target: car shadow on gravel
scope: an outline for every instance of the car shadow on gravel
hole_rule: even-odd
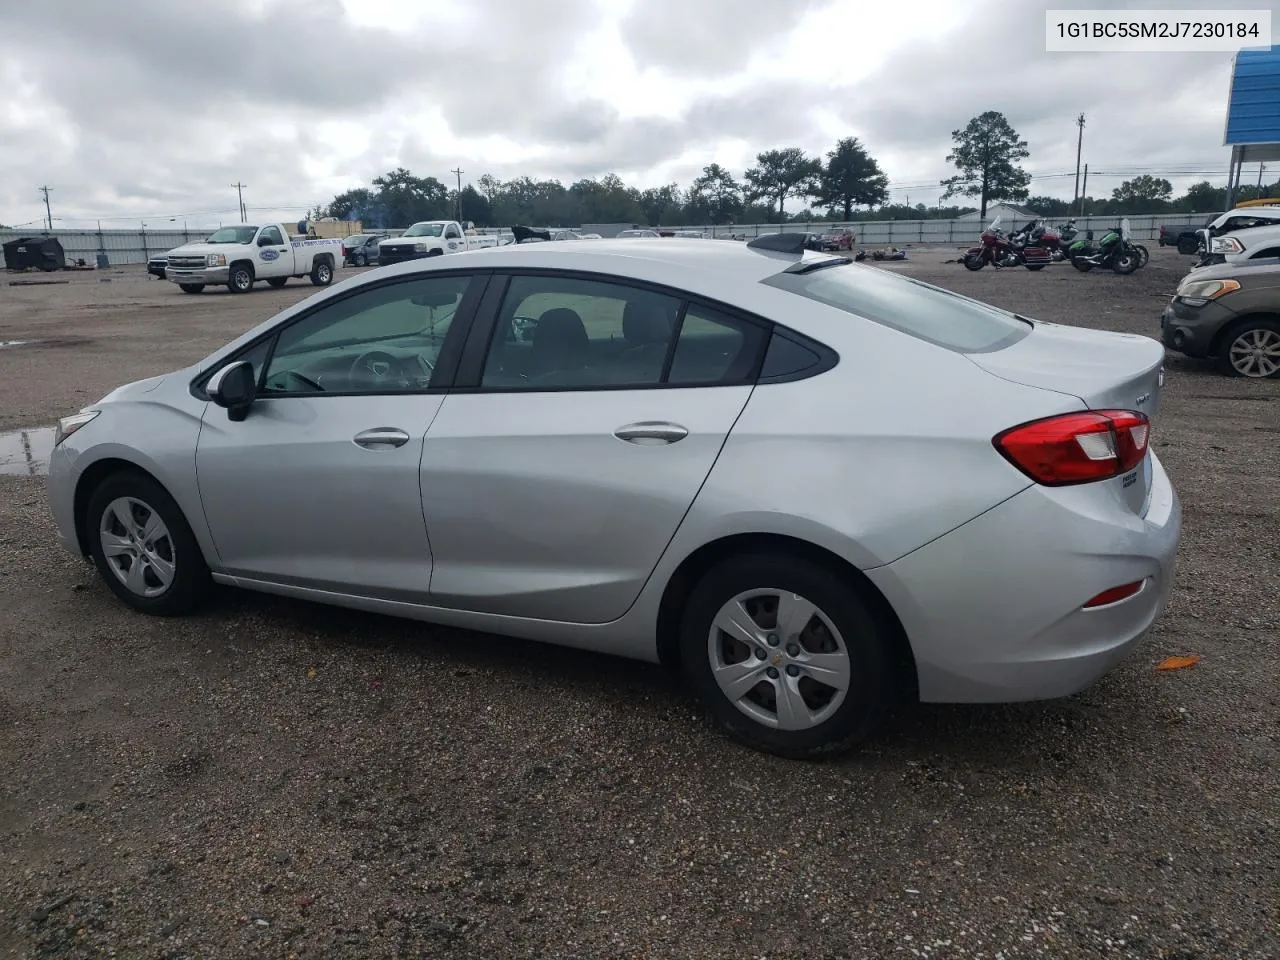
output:
[[[672,723],[684,727],[672,739],[741,751],[744,758],[757,755],[724,739],[676,672],[656,664],[533,641],[438,626],[410,620],[229,588],[218,588],[200,618],[220,634],[236,636],[236,624],[248,620],[271,628],[262,644],[269,654],[300,668],[304,661],[332,657],[351,662],[367,656],[388,657],[406,667],[427,665],[504,681],[505,686],[524,684],[577,700],[599,698],[602,711],[622,699],[635,714],[648,713],[648,721],[636,724],[637,736]],[[1085,734],[1091,729],[1103,739],[1115,728],[1134,731],[1154,721],[1146,696],[1106,689],[1112,682],[1107,676],[1098,686],[1067,699],[1007,704],[903,704],[894,710],[883,730],[858,750],[832,762],[839,767],[892,767],[926,758],[951,757],[957,763],[1014,770],[1057,766],[1066,768],[1088,761]]]

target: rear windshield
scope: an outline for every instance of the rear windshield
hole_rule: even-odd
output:
[[[884,269],[849,262],[817,269],[802,274],[780,273],[761,282],[868,319],[937,345],[962,353],[976,353],[1000,350],[1025,337],[1031,331],[1031,324],[1012,313]]]

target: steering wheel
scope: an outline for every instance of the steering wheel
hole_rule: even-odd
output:
[[[376,382],[382,382],[390,380],[394,375],[399,375],[403,379],[399,366],[399,360],[394,356],[384,351],[378,350],[372,350],[361,354],[353,362],[348,374],[351,379],[364,379],[371,376]]]

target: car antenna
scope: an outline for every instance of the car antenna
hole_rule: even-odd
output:
[[[748,242],[746,247],[756,250],[789,254],[800,256],[805,250],[810,248],[807,234],[788,232],[766,234],[758,236]]]

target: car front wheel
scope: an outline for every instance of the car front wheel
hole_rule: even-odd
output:
[[[210,574],[196,539],[176,502],[157,482],[144,474],[128,471],[112,475],[102,482],[90,496],[84,521],[93,561],[108,587],[128,605],[142,612],[163,616],[185,615],[196,607],[210,588]]]
[[[1224,374],[1254,379],[1271,379],[1280,378],[1280,321],[1260,318],[1241,322],[1226,335],[1218,360],[1220,369]]]
[[[681,660],[688,678],[719,724],[741,743],[766,752],[801,759],[837,755],[856,746],[879,727],[896,695],[889,634],[855,585],[826,567],[800,557],[761,553],[731,557],[709,570],[694,589],[685,608],[681,631]]]

